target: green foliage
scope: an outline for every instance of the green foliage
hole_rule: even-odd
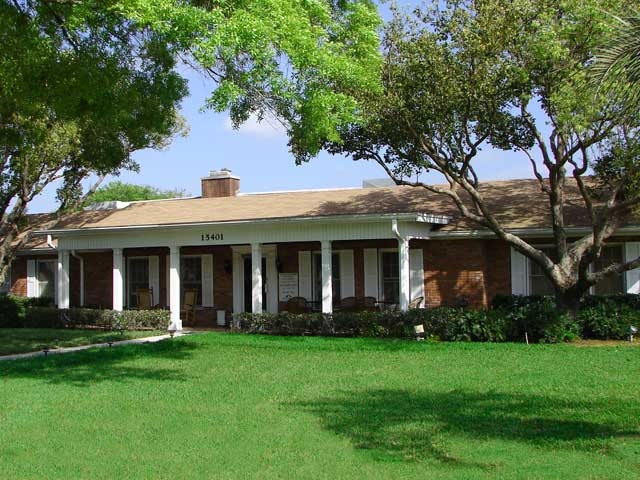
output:
[[[30,201],[51,183],[58,182],[58,198],[62,208],[73,206],[82,196],[82,182],[91,175],[103,176],[138,167],[130,157],[134,151],[145,148],[160,148],[183,128],[177,112],[179,103],[187,93],[186,81],[174,71],[176,50],[167,37],[119,14],[112,4],[92,0],[83,2],[0,2],[0,192],[0,272],[4,272],[19,244],[16,238],[25,230],[23,222]]]
[[[596,52],[596,60],[592,67],[598,86],[602,93],[618,97],[622,104],[633,111],[637,111],[640,100],[640,9],[637,5],[620,16],[610,15],[610,35]]]
[[[544,0],[449,0],[423,4],[407,15],[396,8],[393,18],[384,28],[383,48],[382,93],[364,91],[359,98],[364,120],[341,128],[341,141],[326,144],[330,152],[350,155],[356,160],[375,160],[396,183],[420,187],[449,198],[457,206],[461,216],[490,231],[538,264],[557,290],[561,306],[572,304],[609,272],[578,268],[598,257],[602,245],[629,219],[629,212],[640,204],[640,186],[638,137],[640,120],[637,110],[625,109],[615,97],[600,94],[590,78],[594,51],[611,35],[610,15],[624,14],[629,4],[620,0],[572,0],[554,3]],[[499,150],[511,152],[509,157],[531,165],[547,210],[548,225],[558,256],[552,259],[510,228],[511,216],[486,197],[477,169],[480,150],[496,149],[495,157],[496,169],[505,161]],[[574,240],[568,232],[569,220],[581,209],[590,224],[589,234]],[[594,170],[598,174],[597,183],[589,177]],[[618,264],[620,271],[634,266]]]
[[[206,105],[217,111],[229,111],[233,124],[238,125],[254,114],[261,118],[268,114],[275,114],[287,127],[292,151],[297,154],[318,152],[323,140],[337,140],[337,126],[357,120],[357,103],[352,93],[359,90],[379,91],[379,73],[381,62],[377,29],[381,21],[371,0],[350,0],[337,2],[325,0],[302,2],[295,0],[275,0],[216,2],[175,2],[171,0],[160,0],[155,2],[137,1],[119,2],[116,7],[125,17],[133,19],[166,36],[191,56],[191,62],[217,83]]]
[[[27,309],[22,323],[18,327],[31,328],[83,328],[92,327],[107,330],[119,331],[152,329],[157,330],[166,330],[169,324],[170,312],[163,310],[130,310],[118,311],[82,308],[60,309],[49,307],[33,307]]]
[[[76,353],[0,363],[0,402],[5,410],[0,438],[0,462],[3,480],[47,477],[53,480],[77,478],[132,478],[324,479],[415,480],[446,478],[451,480],[534,479],[582,480],[586,478],[631,479],[638,477],[638,412],[640,355],[637,347],[578,348],[568,345],[540,345],[403,342],[391,340],[239,335],[212,332],[155,343],[89,350]],[[183,448],[166,448],[167,437]]]
[[[45,307],[53,304],[52,299],[46,298],[31,298],[8,295],[0,295],[0,328],[15,328],[22,327],[28,310],[33,307]]]
[[[186,196],[184,190],[162,190],[153,186],[129,184],[119,181],[114,181],[98,189],[87,197],[85,204],[113,201],[133,201],[178,198]]]

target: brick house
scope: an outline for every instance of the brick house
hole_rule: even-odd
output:
[[[552,293],[551,286],[537,266],[490,233],[461,218],[456,209],[448,200],[422,189],[407,187],[360,188],[252,194],[239,194],[240,180],[225,169],[202,179],[202,197],[125,203],[117,202],[65,216],[51,228],[38,230],[12,265],[10,276],[1,288],[16,295],[53,297],[60,308],[86,306],[119,309],[136,307],[136,288],[152,288],[154,304],[170,309],[173,325],[181,329],[180,302],[185,288],[198,290],[197,324],[215,325],[218,312],[276,312],[284,309],[287,297],[302,296],[319,311],[330,312],[342,298],[372,296],[382,305],[395,304],[404,310],[413,298],[424,296],[428,307],[464,301],[476,307],[486,306],[499,293],[532,294]],[[482,193],[510,230],[536,242],[542,248],[550,243],[549,215],[535,179],[486,182]],[[623,226],[605,248],[601,262],[638,257],[640,250],[640,225]],[[609,279],[594,287],[594,293],[640,292],[640,274],[637,269]],[[569,232],[579,236],[589,231],[588,223],[575,191],[567,190],[567,221]]]

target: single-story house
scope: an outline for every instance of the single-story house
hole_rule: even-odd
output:
[[[226,169],[202,178],[202,195],[196,198],[114,203],[63,216],[52,227],[37,230],[15,260],[2,290],[24,296],[51,296],[60,308],[86,306],[116,309],[136,308],[138,288],[151,288],[154,304],[170,309],[173,326],[181,329],[180,306],[185,289],[197,289],[196,323],[215,326],[218,312],[277,312],[285,309],[288,297],[302,296],[319,311],[330,312],[345,297],[373,297],[382,305],[396,304],[405,310],[413,298],[424,297],[428,307],[463,302],[479,307],[486,306],[496,294],[551,294],[551,286],[538,267],[492,234],[461,217],[453,203],[422,188],[402,187],[358,188],[239,194],[240,180]],[[507,228],[543,246],[550,244],[549,211],[535,179],[486,182],[481,190]],[[605,248],[601,262],[638,257],[640,250],[640,224],[623,226]],[[594,286],[594,293],[640,292],[640,272],[635,269]],[[586,215],[576,192],[567,191],[566,219],[570,234],[581,235],[589,231]]]

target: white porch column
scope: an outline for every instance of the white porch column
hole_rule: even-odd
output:
[[[333,304],[332,295],[332,256],[331,241],[321,241],[321,259],[322,281],[322,313],[331,313]]]
[[[113,293],[112,291],[113,299],[112,309],[118,311],[122,311],[124,304],[123,300],[124,296],[124,283],[123,278],[124,266],[123,251],[120,247],[113,249]]]
[[[170,311],[171,315],[169,328],[177,330],[182,330],[182,321],[180,317],[181,304],[180,293],[180,247],[176,246],[170,246],[169,265],[169,291]]]
[[[58,250],[57,273],[57,304],[59,309],[65,309],[69,308],[70,304],[69,298],[70,290],[69,272],[70,268],[70,255],[68,250]]]
[[[398,239],[399,269],[399,296],[400,310],[405,311],[408,309],[410,292],[410,272],[409,249],[409,239],[404,237]]]
[[[262,251],[261,244],[257,243],[251,243],[251,250],[252,274],[252,313],[262,313],[263,309],[262,300]]]

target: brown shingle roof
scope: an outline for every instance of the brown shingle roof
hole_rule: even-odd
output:
[[[467,230],[477,228],[475,224],[462,218],[454,204],[447,197],[432,193],[422,188],[406,187],[391,187],[368,189],[346,189],[290,192],[244,195],[222,198],[200,198],[137,202],[119,210],[78,212],[64,217],[52,229],[82,229],[199,223],[233,222],[272,219],[287,219],[349,215],[366,215],[402,213],[417,213],[451,216],[451,221],[443,230]],[[482,194],[501,222],[511,229],[530,228],[548,228],[550,224],[547,197],[542,193],[536,180],[527,179],[487,182],[481,187]],[[568,184],[566,191],[566,226],[588,226],[588,221],[576,186]]]

